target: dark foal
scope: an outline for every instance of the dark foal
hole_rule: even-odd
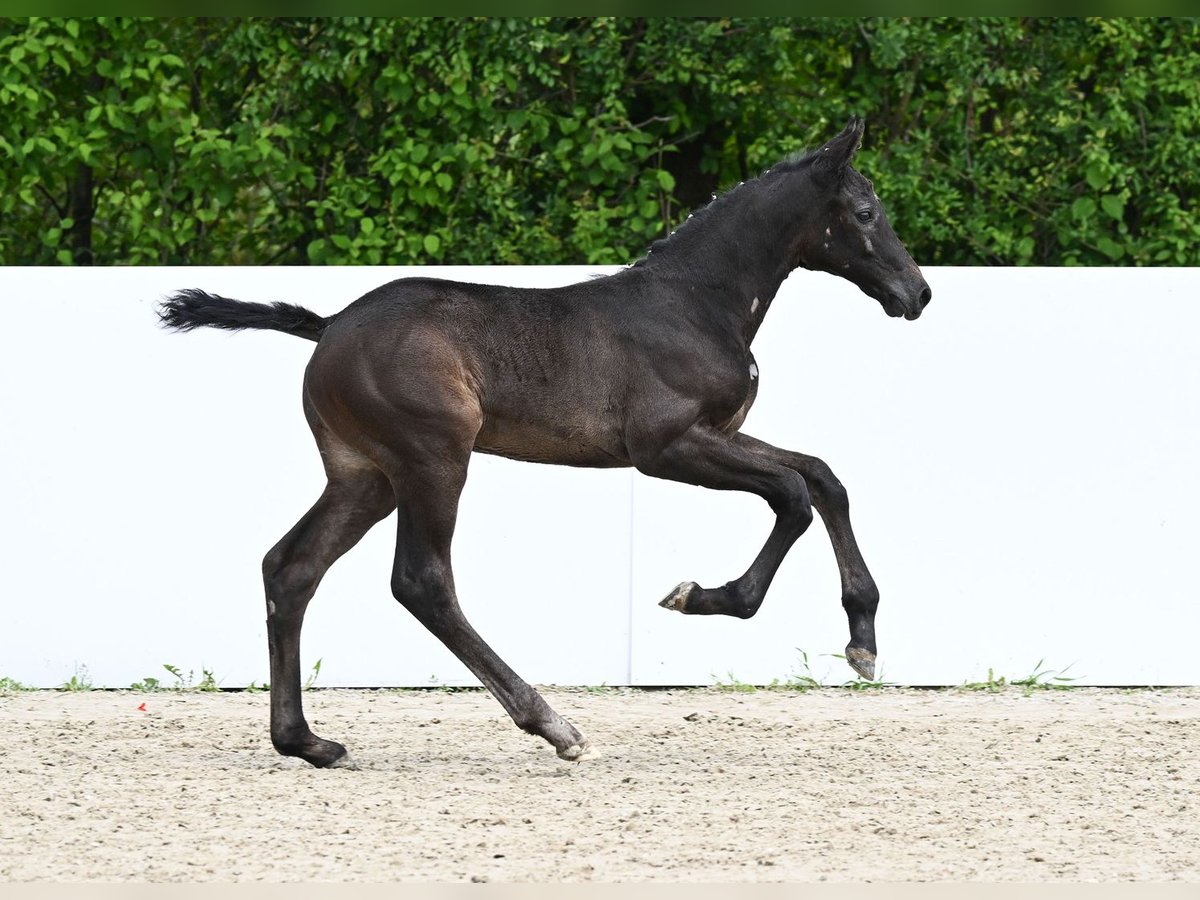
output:
[[[472,450],[535,462],[594,467],[633,466],[645,474],[715,489],[753,492],[768,501],[777,518],[762,551],[742,576],[718,588],[681,583],[660,605],[687,614],[753,616],[789,548],[820,512],[833,541],[851,633],[846,660],[861,676],[873,677],[876,651],[874,620],[879,594],[850,529],[846,492],[824,461],[781,449],[738,432],[756,396],[758,371],[749,347],[782,281],[798,266],[845,277],[878,301],[889,315],[916,319],[930,299],[930,288],[890,225],[869,181],[849,166],[864,129],[857,119],[818,152],[780,165],[718,198],[636,264],[613,275],[557,289],[535,290],[406,278],[379,287],[327,319],[294,305],[241,303],[194,290],[181,291],[162,303],[159,314],[167,327],[271,328],[318,342],[304,378],[303,408],[322,456],[329,483],[313,507],[263,559],[270,661],[272,742],[278,751],[324,767],[350,764],[345,747],[313,734],[302,713],[299,644],[305,610],[327,568],[391,511],[398,510],[398,534],[391,583],[394,596],[490,689],[519,727],[552,743],[561,759],[582,760],[591,754],[588,740],[500,659],[467,622],[456,599],[450,552],[458,504]]]

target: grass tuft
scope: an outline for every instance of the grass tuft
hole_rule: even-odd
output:
[[[80,665],[76,665],[74,674],[65,682],[60,686],[59,690],[74,692],[85,691],[89,691],[93,689],[93,685],[86,666]]]

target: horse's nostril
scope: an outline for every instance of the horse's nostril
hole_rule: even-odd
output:
[[[931,290],[927,285],[922,291],[919,297],[920,306],[923,308],[931,301]]]

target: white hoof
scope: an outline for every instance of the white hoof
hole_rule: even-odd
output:
[[[573,745],[561,751],[557,754],[561,759],[572,762],[579,762],[587,760],[594,760],[600,758],[601,754],[590,743],[586,742],[581,745],[577,744]]]
[[[358,770],[358,765],[348,752],[327,766],[327,768],[342,768],[352,770]]]
[[[683,582],[676,587],[667,597],[660,601],[659,605],[664,608],[683,612],[686,606],[687,601],[693,591],[699,590],[699,585],[694,582]]]

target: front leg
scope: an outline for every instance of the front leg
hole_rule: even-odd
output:
[[[746,491],[764,497],[776,514],[776,522],[766,542],[749,568],[741,577],[719,588],[704,589],[691,582],[678,586],[660,605],[689,614],[722,614],[748,619],[759,609],[772,579],[789,549],[812,521],[811,501],[805,480],[794,468],[766,458],[741,445],[729,436],[708,425],[697,423],[664,447],[644,447],[631,453],[632,461],[639,471],[652,476],[720,490]]]
[[[843,606],[848,616],[851,639],[846,648],[846,660],[856,672],[868,679],[873,678],[877,651],[874,624],[879,598],[878,588],[862,557],[850,523],[848,497],[844,488],[825,462],[815,457],[780,449],[747,435],[739,434],[734,439],[737,445],[764,460],[793,469],[803,477],[811,490],[813,505],[821,515],[830,536],[841,577]]]

